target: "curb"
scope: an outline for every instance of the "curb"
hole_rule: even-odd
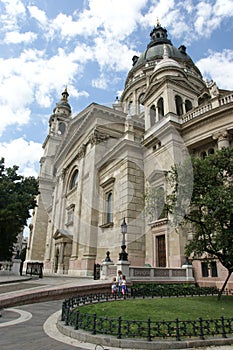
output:
[[[46,301],[66,299],[64,298],[70,298],[77,295],[77,293],[80,295],[84,295],[87,293],[100,293],[104,292],[109,291],[109,282],[104,283],[88,285],[83,285],[68,287],[63,287],[58,288],[54,287],[50,289],[30,290],[15,294],[16,295],[4,294],[0,295],[0,309],[9,307],[35,303]]]
[[[29,277],[22,277],[24,278],[12,279],[7,280],[7,279],[4,281],[0,281],[0,285],[9,284],[18,283],[28,281],[33,279],[35,278]]]
[[[115,337],[107,335],[93,335],[90,333],[80,330],[75,330],[69,326],[64,325],[64,323],[58,319],[57,324],[57,330],[64,335],[77,340],[85,343],[100,344],[104,346],[108,346],[115,347],[122,349],[126,348],[129,349],[144,349],[151,350],[174,349],[188,349],[198,347],[216,346],[229,345],[233,345],[233,337],[227,338],[214,338],[203,340],[193,339],[195,340],[168,341],[156,340],[149,342],[150,341],[131,339],[118,339]]]

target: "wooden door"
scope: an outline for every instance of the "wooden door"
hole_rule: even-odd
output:
[[[165,235],[161,235],[156,237],[157,245],[157,266],[160,267],[166,267],[166,250]]]

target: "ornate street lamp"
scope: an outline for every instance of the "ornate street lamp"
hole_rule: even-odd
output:
[[[124,261],[128,261],[128,254],[125,250],[126,248],[125,239],[125,235],[127,232],[127,225],[124,217],[122,224],[121,225],[122,241],[121,249],[122,249],[121,253],[119,253],[119,260]]]

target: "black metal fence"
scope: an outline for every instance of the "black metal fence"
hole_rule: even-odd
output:
[[[182,339],[193,338],[199,338],[204,340],[207,337],[220,336],[224,338],[233,334],[233,318],[226,318],[222,317],[218,319],[206,319],[200,318],[197,320],[179,320],[178,318],[173,321],[153,321],[149,318],[146,320],[125,320],[120,317],[116,318],[98,316],[95,314],[86,314],[78,309],[78,306],[104,301],[117,300],[119,295],[113,295],[109,293],[100,293],[100,294],[81,296],[69,299],[64,301],[62,307],[62,320],[67,325],[73,326],[75,330],[81,329],[89,332],[93,334],[105,334],[115,336],[119,339],[124,338],[142,338],[150,341],[158,339],[174,339],[178,341]],[[134,298],[136,297],[132,292],[128,294],[128,298]],[[207,288],[203,294],[207,296]],[[202,295],[200,291],[198,295]],[[213,292],[208,295],[212,295]]]
[[[39,278],[42,278],[43,276],[43,263],[37,262],[28,262],[27,265],[26,270],[26,274],[30,274],[30,276],[35,275],[39,276]]]

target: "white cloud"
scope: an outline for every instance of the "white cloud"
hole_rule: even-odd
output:
[[[216,0],[216,2],[211,4],[212,3],[207,3],[203,1],[199,2],[196,7],[196,19],[194,23],[194,27],[196,32],[201,36],[209,37],[221,24],[226,18],[233,16],[233,0]]]
[[[0,106],[1,120],[0,133],[4,131],[7,126],[14,124],[18,127],[29,123],[32,110],[38,108],[53,108],[54,95],[59,96],[66,83],[71,96],[75,98],[88,97],[88,92],[79,88],[79,80],[83,75],[89,63],[96,64],[91,86],[106,90],[119,76],[119,72],[127,72],[132,66],[132,58],[134,54],[139,54],[135,50],[136,44],[143,39],[137,36],[136,28],[140,25],[150,31],[158,18],[162,26],[167,27],[169,36],[173,39],[182,37],[182,41],[187,43],[204,36],[210,36],[221,23],[233,13],[233,0],[184,1],[178,0],[136,0],[132,1],[118,0],[94,0],[84,1],[84,10],[80,9],[72,13],[64,5],[64,11],[54,15],[42,9],[43,4],[35,1],[11,0],[1,0],[4,10],[0,16],[2,28],[7,44],[6,51],[11,51],[11,58],[5,59],[0,59]],[[216,53],[198,62],[203,66],[203,73],[210,75],[223,87],[231,85],[232,58],[226,52],[221,55],[223,65],[218,64]],[[21,52],[16,50],[12,43],[32,44],[30,49],[25,50],[25,45],[21,45]],[[223,81],[222,74],[218,73],[221,69],[226,76]],[[216,72],[212,67],[213,61],[217,68]],[[145,48],[150,38],[145,38]],[[34,47],[36,38],[37,49]],[[88,73],[88,80],[92,72]],[[41,117],[41,110],[37,114]],[[25,5],[29,3],[37,5]]]
[[[23,76],[17,76],[13,74],[11,75],[9,70],[6,77],[0,76],[0,113],[1,117],[0,136],[7,126],[14,124],[20,125],[24,125],[28,123],[30,119],[31,112],[28,106],[33,101],[33,97],[32,92],[28,83]],[[3,70],[2,71],[4,75],[4,63],[2,66]]]
[[[196,19],[194,25],[195,31],[200,34],[199,35],[208,37],[219,25],[221,21],[221,18],[214,15],[213,12],[213,7],[211,4],[204,2],[200,2],[197,6],[197,10]]]
[[[114,41],[118,41],[122,40],[134,30],[141,14],[140,15],[140,10],[146,5],[147,1],[145,0],[136,0],[132,1],[118,0],[89,0],[88,4],[88,8],[81,12],[76,11],[74,14],[74,19],[72,16],[61,13],[50,23],[54,31],[60,31],[63,38],[72,37],[78,35],[82,35],[85,37],[95,38],[98,34],[105,37],[111,37]]]
[[[196,64],[202,73],[205,78],[212,79],[216,82],[219,87],[225,89],[233,90],[233,81],[232,77],[233,67],[233,50],[227,50],[227,49],[222,52],[209,52],[209,56],[198,61]]]
[[[27,108],[22,108],[15,113],[15,111],[9,106],[2,104],[4,105],[0,105],[0,113],[1,117],[0,130],[0,136],[1,136],[7,127],[14,124],[19,125],[24,125],[28,123],[30,119],[30,117],[31,111]]]
[[[52,31],[57,31],[61,33],[61,37],[64,39],[65,38],[73,37],[80,34],[83,34],[83,32],[88,33],[84,30],[89,26],[88,21],[84,27],[80,22],[73,20],[72,16],[70,15],[68,16],[62,13],[61,13],[52,21],[51,22],[50,27],[50,31],[52,28]],[[95,30],[94,28],[93,31]]]
[[[0,59],[1,70],[0,73],[0,103],[1,119],[0,134],[4,131],[6,127],[13,124],[22,125],[29,123],[31,113],[29,106],[36,102],[39,107],[46,108],[50,108],[53,100],[52,97],[54,91],[59,95],[66,82],[73,91],[73,97],[87,96],[86,91],[79,91],[74,87],[73,83],[79,74],[82,74],[83,69],[81,65],[77,62],[80,57],[74,52],[67,55],[63,49],[58,49],[57,54],[49,58],[46,56],[44,51],[34,50],[24,50],[19,57],[8,59]]]
[[[129,49],[127,45],[116,42],[113,44],[111,40],[107,40],[102,37],[95,38],[94,52],[95,58],[100,66],[101,70],[115,69],[117,71],[126,71],[131,68],[132,64],[132,58],[136,51]]]
[[[216,2],[213,7],[213,11],[215,16],[226,17],[232,17],[233,11],[233,1],[231,0],[216,0]]]
[[[136,0],[132,1],[118,0],[89,0],[88,4],[88,8],[81,12],[75,11],[73,15],[68,15],[60,12],[53,20],[50,20],[47,26],[47,33],[49,33],[50,37],[56,33],[64,40],[68,41],[75,37],[80,36],[86,38],[90,41],[100,36],[106,38],[111,39],[113,43],[118,42],[123,40],[135,30],[141,16],[141,11],[146,4],[148,0]],[[123,7],[125,11],[121,11]]]
[[[28,106],[33,100],[32,92],[28,84],[22,76],[10,75],[4,78],[0,77],[0,113],[1,117],[0,134],[1,135],[7,126],[14,124],[19,125],[24,125],[28,123],[30,119],[31,112]]]
[[[17,0],[1,0],[2,4],[6,5],[5,6],[4,13],[2,10],[2,13],[0,17],[2,22],[4,26],[4,30],[14,30],[18,28],[18,19],[22,19],[21,20],[25,17],[26,13],[26,9],[23,3],[23,1]]]
[[[74,51],[69,53],[69,55],[70,59],[78,62],[84,65],[85,64],[89,61],[93,61],[94,59],[94,53],[93,55],[94,50],[93,47],[89,46],[88,47],[85,43],[79,42],[75,48]]]
[[[46,25],[48,20],[45,12],[39,9],[38,7],[34,6],[28,6],[29,14],[30,12],[31,17],[35,19],[42,25]]]
[[[170,11],[174,9],[175,4],[174,0],[158,0],[160,1],[153,2],[150,6],[149,10],[147,12],[143,17],[140,22],[145,26],[151,25],[156,25],[157,19],[163,25],[167,24],[166,16],[170,13]]]
[[[8,44],[14,43],[12,44],[26,43],[30,43],[36,39],[37,38],[37,34],[32,32],[20,33],[16,31],[10,31],[12,32],[7,32],[5,38],[4,42]]]
[[[139,17],[141,24],[146,27],[156,23],[156,19],[158,19],[162,26],[169,27],[169,32],[173,37],[182,38],[183,42],[189,43],[201,37],[210,37],[226,18],[233,16],[233,0],[223,0],[195,1],[188,0],[184,1],[166,0],[160,0],[158,1],[151,1],[149,9],[143,17]]]
[[[18,0],[1,0],[5,5],[6,11],[9,16],[13,16],[14,17],[18,16],[26,14],[25,13],[25,7],[22,1]]]
[[[95,79],[92,80],[92,86],[100,89],[104,89],[103,90],[107,88],[108,84],[108,82],[106,78],[107,77],[102,76],[104,75],[102,73],[101,76],[99,78]]]
[[[25,176],[33,176],[37,177],[39,169],[39,161],[42,154],[42,145],[38,143],[31,141],[28,142],[22,138],[18,138],[8,143],[0,143],[0,153],[1,157],[5,158],[5,167],[11,167],[15,165],[19,166],[19,173]]]
[[[146,0],[138,0],[130,1],[120,0],[116,1],[112,0],[89,0],[90,14],[92,18],[99,18],[99,25],[103,28],[104,36],[114,38],[118,41],[123,39],[134,31],[137,23],[141,16],[140,12],[147,2]]]

